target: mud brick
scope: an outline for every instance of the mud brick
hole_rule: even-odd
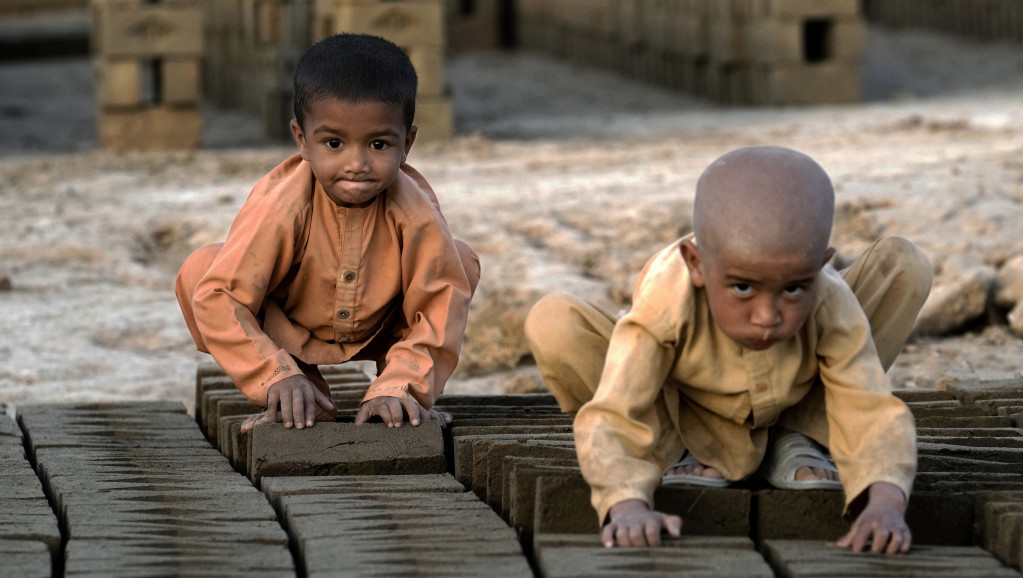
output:
[[[437,405],[447,408],[464,407],[491,407],[500,406],[531,407],[546,406],[557,407],[557,402],[553,395],[546,393],[529,393],[531,394],[463,395],[442,395],[438,400]]]
[[[200,66],[198,58],[168,58],[161,61],[162,71],[162,89],[161,102],[172,106],[189,105],[198,105],[201,101],[200,78]]]
[[[991,551],[1003,561],[1018,568],[1021,562],[1020,555],[1020,547],[1023,543],[1023,491],[1013,491],[1011,492],[989,492],[978,495],[976,502],[976,517],[975,540],[987,550]]]
[[[982,417],[987,415],[983,408],[976,405],[944,407],[923,406],[918,404],[910,408],[915,419],[932,418],[952,418],[975,417]]]
[[[218,435],[215,445],[237,471],[238,467],[237,462],[237,457],[235,453],[236,446],[232,443],[233,439],[232,425],[237,425],[237,431],[240,431],[241,423],[249,417],[245,415],[233,415],[220,418],[217,429]]]
[[[749,27],[749,52],[758,62],[773,63],[805,63],[817,61],[856,61],[863,55],[865,39],[865,22],[859,18],[849,17],[847,18],[832,18],[816,21],[773,19],[759,21]]]
[[[766,14],[773,17],[790,18],[813,18],[843,16],[854,16],[860,13],[860,0],[759,0],[766,9]]]
[[[803,66],[789,65],[758,65],[754,70],[754,84],[758,102],[780,105],[785,104],[811,104],[856,102],[861,98],[860,67],[858,62],[841,63],[821,63]]]
[[[94,64],[95,69],[99,104],[102,108],[119,107],[136,107],[142,104],[142,74],[141,61],[136,59],[98,59]]]
[[[125,542],[106,540],[74,540],[68,542],[65,554],[65,576],[85,575],[117,577],[138,576],[167,576],[169,567],[188,575],[193,570],[199,575],[295,576],[294,562],[287,547],[249,543],[227,544],[205,544],[196,541],[177,543],[160,540]]]
[[[394,574],[462,576],[530,576],[528,565],[513,531],[500,521],[494,512],[469,493],[411,491],[402,493],[385,493],[287,496],[281,498],[281,508],[308,576],[337,575],[339,567],[349,575]]]
[[[267,476],[294,475],[397,474],[427,474],[444,472],[446,467],[441,426],[437,422],[427,421],[418,426],[391,428],[379,423],[361,424],[322,422],[309,429],[287,429],[279,424],[266,424],[255,427],[249,435],[249,475],[254,480]]]
[[[753,492],[752,498],[755,539],[759,542],[766,539],[811,539],[834,540],[842,536],[848,530],[842,519],[842,512],[844,504],[844,493],[840,491],[812,490],[790,490],[768,489]]]
[[[524,544],[530,542],[533,525],[533,516],[536,500],[536,479],[545,473],[564,474],[574,474],[579,471],[578,463],[574,460],[568,460],[552,458],[540,458],[529,456],[507,456],[505,462],[500,515],[522,534]]]
[[[53,575],[53,567],[50,548],[45,544],[37,541],[23,540],[8,540],[0,539],[0,557],[3,561],[4,572],[10,576],[17,576],[21,578],[48,578]]]
[[[1011,379],[989,380],[965,380],[948,383],[945,389],[952,393],[963,402],[968,404],[980,399],[1017,397],[1023,397],[1023,379],[1015,378]]]
[[[333,19],[334,33],[345,32],[355,32],[376,35],[387,39],[400,46],[436,47],[444,51],[444,18],[443,7],[439,1],[376,2],[371,4],[335,2],[329,14]]]
[[[961,457],[969,459],[1015,464],[1023,463],[1023,449],[1018,448],[980,447],[961,446],[945,443],[938,444],[926,443],[918,443],[918,455],[930,455],[942,457]]]
[[[306,495],[353,494],[419,492],[438,492],[463,493],[466,489],[449,474],[424,474],[422,475],[388,475],[263,477],[259,483],[260,488],[275,507],[279,505],[282,497]]]
[[[561,475],[546,473],[538,477],[536,483],[536,499],[533,522],[533,532],[534,538],[543,534],[564,533],[584,533],[595,534],[599,532],[600,525],[590,500],[590,488],[580,471]]]
[[[454,475],[458,481],[463,483],[481,497],[485,497],[486,487],[486,466],[490,449],[494,444],[524,444],[537,438],[531,435],[500,434],[502,435],[461,436],[454,439],[455,465]],[[564,434],[560,434],[567,447],[570,442],[564,438]]]
[[[100,145],[105,148],[124,151],[132,150],[147,151],[185,149],[193,149],[198,146],[201,136],[201,118],[197,108],[182,108],[157,107],[130,112],[101,110],[98,116],[99,134]]]
[[[978,439],[993,437],[1007,437],[1023,435],[1023,430],[1014,427],[1002,428],[947,428],[917,427],[917,434],[918,438],[964,437]]]
[[[199,2],[184,2],[132,5],[119,2],[102,1],[94,3],[95,16],[93,34],[95,54],[107,57],[154,58],[173,56],[201,57],[203,53],[203,36],[202,32],[203,10]]]
[[[261,412],[263,408],[258,408],[252,405],[243,395],[230,392],[228,396],[220,397],[209,396],[211,410],[207,416],[207,427],[206,436],[212,442],[219,440],[218,429],[221,417],[246,416]]]
[[[985,447],[1000,448],[1018,448],[1023,447],[1023,436],[1003,437],[988,436],[980,437],[957,437],[953,435],[937,436],[925,436],[917,435],[917,443],[939,444],[954,445],[964,447],[977,447],[981,448]]]
[[[922,546],[914,545],[911,554],[896,556],[873,556],[831,546],[822,541],[768,540],[763,544],[762,551],[779,576],[790,578],[826,577],[839,576],[918,576],[958,578],[994,578],[1014,576],[1018,578],[1018,573],[1005,567],[993,556],[978,547]]]
[[[963,417],[926,417],[915,420],[918,428],[1011,428],[1016,426],[1011,418],[998,416],[967,416]]]
[[[975,498],[973,494],[930,491],[914,491],[909,501],[906,514],[906,520],[913,534],[914,547],[919,544],[954,546],[965,546],[974,544],[972,537],[975,517]]]
[[[454,114],[451,100],[442,96],[422,96],[417,98],[415,122],[418,128],[417,141],[428,142],[446,141],[452,137],[454,130]]]
[[[939,401],[953,401],[957,398],[950,392],[941,390],[925,389],[898,389],[892,391],[892,394],[907,403]]]
[[[747,489],[734,488],[668,487],[662,486],[656,490],[654,497],[654,505],[657,510],[683,517],[683,533],[694,535],[736,536],[749,536],[751,532],[752,493]]]
[[[747,537],[711,537],[683,536],[679,538],[663,537],[662,548],[603,548],[597,535],[559,534],[552,533],[537,536],[534,550],[540,572],[545,578],[618,577],[622,576],[718,578],[724,576],[740,576],[754,578],[771,578],[775,575],[769,565],[754,548],[753,542]]]
[[[215,390],[231,390],[238,391],[233,382],[225,376],[221,375],[197,376],[195,396],[193,411],[196,421],[200,425],[204,423],[205,404],[204,397],[208,392]]]
[[[746,62],[752,61],[753,56],[753,48],[750,44],[752,33],[751,25],[745,24],[736,24],[729,22],[713,22],[710,26],[708,36],[708,52],[711,62],[720,64]]]
[[[486,454],[486,461],[483,465],[483,493],[476,493],[498,512],[503,510],[502,500],[504,495],[504,471],[506,458],[510,456],[526,456],[567,460],[575,459],[576,453],[573,443],[563,443],[572,439],[569,438],[560,442],[548,443],[531,440],[523,444],[514,443],[496,444],[490,445]],[[550,434],[554,436],[559,434]]]

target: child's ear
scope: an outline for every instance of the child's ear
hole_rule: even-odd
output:
[[[683,259],[689,271],[692,285],[696,287],[704,287],[704,280],[702,270],[702,263],[700,258],[698,249],[692,238],[682,241],[680,248]]]
[[[825,254],[823,261],[821,264],[822,268],[833,258],[836,252],[833,247],[828,247]]]
[[[402,164],[406,161],[409,154],[416,138],[418,130],[418,128],[416,125],[412,125],[409,129],[407,133],[404,145],[404,151],[402,157]]]
[[[292,134],[299,149],[300,154],[304,160],[309,161],[304,134],[302,128],[296,119],[292,119],[290,123],[290,127]]]

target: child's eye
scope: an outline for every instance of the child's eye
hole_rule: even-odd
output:
[[[784,288],[783,292],[786,296],[790,297],[794,297],[800,295],[805,289],[805,287],[801,285],[793,285]]]
[[[375,140],[370,143],[370,148],[374,150],[379,151],[386,150],[389,145],[385,142],[381,140]]]
[[[747,297],[753,295],[753,289],[752,285],[745,283],[737,283],[732,286],[732,290],[740,297]]]
[[[341,147],[343,143],[340,139],[336,138],[330,138],[324,141],[324,142],[327,147],[331,149],[337,149]]]

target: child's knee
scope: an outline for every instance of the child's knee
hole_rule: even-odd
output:
[[[553,345],[566,342],[570,337],[570,328],[575,325],[572,321],[574,309],[578,300],[570,296],[562,294],[549,294],[537,301],[527,315],[524,325],[524,332],[535,354],[539,350],[544,350]]]
[[[878,241],[875,249],[881,256],[880,262],[883,271],[905,286],[926,297],[930,290],[933,277],[933,269],[930,260],[915,244],[908,240],[900,237],[888,237]]]

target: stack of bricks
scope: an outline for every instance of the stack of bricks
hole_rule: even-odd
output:
[[[860,100],[860,60],[863,50],[864,25],[858,0],[529,0],[519,3],[519,29],[523,47],[592,66],[608,68],[651,82],[732,104],[794,105],[851,102]]]
[[[447,38],[447,49],[450,54],[472,50],[488,50],[498,48],[502,43],[502,19],[510,4],[509,0],[445,0],[445,6]]]
[[[445,47],[445,4],[443,0],[315,0],[312,29],[317,39],[339,33],[365,33],[386,38],[403,49],[409,56],[418,74],[419,82],[415,122],[419,130],[418,141],[446,140],[451,137],[454,123],[452,105],[447,95],[444,71]]]
[[[208,45],[205,75],[208,93],[216,104],[228,108],[236,108],[262,119],[264,134],[278,138],[290,138],[289,123],[292,117],[293,88],[292,79],[297,61],[313,40],[310,28],[310,18],[313,0],[210,0],[206,5],[206,41]]]
[[[1018,0],[865,0],[866,15],[872,21],[887,26],[929,29],[987,41],[996,40],[1006,40],[1014,42],[1023,42],[1023,3]]]
[[[163,150],[196,148],[201,138],[200,104],[201,100],[200,73],[203,48],[202,23],[202,3],[197,0],[92,0],[93,55],[98,93],[98,131],[100,147],[118,150]]]

